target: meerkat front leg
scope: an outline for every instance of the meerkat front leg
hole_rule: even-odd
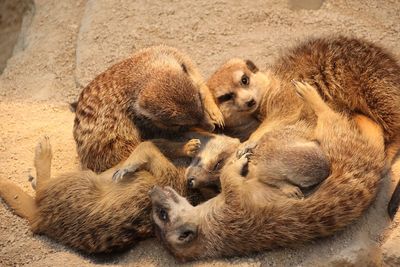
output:
[[[169,157],[173,158],[186,157],[194,157],[197,153],[199,150],[201,145],[201,141],[198,139],[190,139],[189,141],[185,142],[174,142],[169,140],[163,139],[152,139],[151,142],[152,142],[159,148],[161,152]]]
[[[221,184],[221,190],[224,195],[229,198],[232,197],[232,199],[236,198],[237,194],[241,189],[245,178],[241,175],[243,170],[248,164],[251,153],[245,153],[247,154],[239,155],[235,156],[229,163],[224,166],[221,172],[220,180]]]
[[[198,85],[201,97],[204,105],[205,111],[206,112],[213,123],[222,128],[224,127],[224,118],[222,113],[216,103],[214,97],[205,82],[202,76],[199,72],[194,69],[190,70],[190,75],[193,81]]]
[[[209,89],[204,83],[200,88],[201,94],[203,98],[203,101],[206,113],[208,114],[210,118],[213,122],[215,124],[221,128],[224,128],[225,124],[224,123],[224,118],[222,113],[219,108],[215,102],[214,98]]]
[[[192,139],[187,142],[171,142],[167,140],[163,141],[159,139],[157,141],[158,147],[152,141],[148,141],[140,143],[127,160],[114,173],[112,179],[116,182],[122,181],[127,177],[140,170],[147,170],[157,177],[160,177],[164,175],[165,169],[176,169],[173,165],[161,152],[159,146],[165,145],[164,151],[167,147],[175,151],[174,153],[184,156],[192,157],[196,155],[201,146],[200,140],[196,139]]]

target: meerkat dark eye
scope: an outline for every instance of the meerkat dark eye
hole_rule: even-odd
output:
[[[215,166],[214,165],[213,171],[217,171],[217,170],[221,169],[222,165],[224,160],[222,159],[218,161]]]
[[[163,208],[160,208],[158,211],[158,216],[160,220],[165,222],[168,221],[168,215],[167,211]]]
[[[244,87],[245,86],[249,85],[250,81],[250,78],[246,75],[244,74],[241,79],[241,83]]]
[[[229,93],[225,94],[221,96],[220,96],[217,98],[219,103],[227,102],[228,101],[233,99],[234,98],[234,94],[232,93]]]

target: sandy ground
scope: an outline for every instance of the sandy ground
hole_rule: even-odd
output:
[[[223,0],[215,1],[197,0],[150,1],[95,0],[66,0],[62,1],[36,0],[25,15],[17,43],[0,79],[0,178],[11,179],[33,195],[32,190],[27,182],[27,176],[32,170],[33,149],[40,135],[47,134],[51,137],[54,150],[53,175],[79,168],[72,134],[73,116],[66,103],[76,99],[83,86],[109,66],[140,48],[150,45],[163,43],[175,46],[187,52],[199,66],[207,78],[219,64],[232,57],[250,58],[262,68],[271,63],[281,50],[309,36],[334,33],[340,33],[366,38],[385,46],[400,59],[400,4],[397,0],[387,1],[353,1],[333,0],[325,1],[319,10],[290,10],[286,1],[269,1],[257,0],[245,2]],[[243,258],[224,259],[196,262],[189,265],[202,266],[222,266],[230,264],[241,266],[340,266],[368,261],[372,266],[380,264],[380,246],[391,235],[391,248],[400,247],[399,215],[392,224],[386,216],[386,206],[391,191],[400,173],[400,161],[394,175],[383,180],[379,196],[373,205],[359,221],[335,236],[294,249],[275,250]],[[86,257],[44,237],[32,235],[25,221],[15,216],[0,201],[0,266],[93,266],[97,265],[166,266],[177,264],[155,239],[147,240],[126,253],[102,258]]]

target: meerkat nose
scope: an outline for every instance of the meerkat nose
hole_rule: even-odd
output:
[[[246,102],[246,103],[249,108],[252,107],[256,104],[256,101],[254,99],[250,99],[252,100]]]

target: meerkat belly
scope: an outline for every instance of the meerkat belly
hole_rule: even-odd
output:
[[[279,189],[287,195],[291,195],[294,191],[297,195],[301,195],[300,190],[305,191],[319,184],[329,176],[330,172],[330,164],[325,154],[316,142],[306,140],[298,136],[292,136],[293,132],[289,132],[292,127],[287,127],[276,134],[272,134],[262,139],[262,143],[255,148],[254,155],[249,165],[249,171],[248,176],[271,188]],[[304,132],[299,132],[300,128],[297,128],[297,134],[307,134]]]

